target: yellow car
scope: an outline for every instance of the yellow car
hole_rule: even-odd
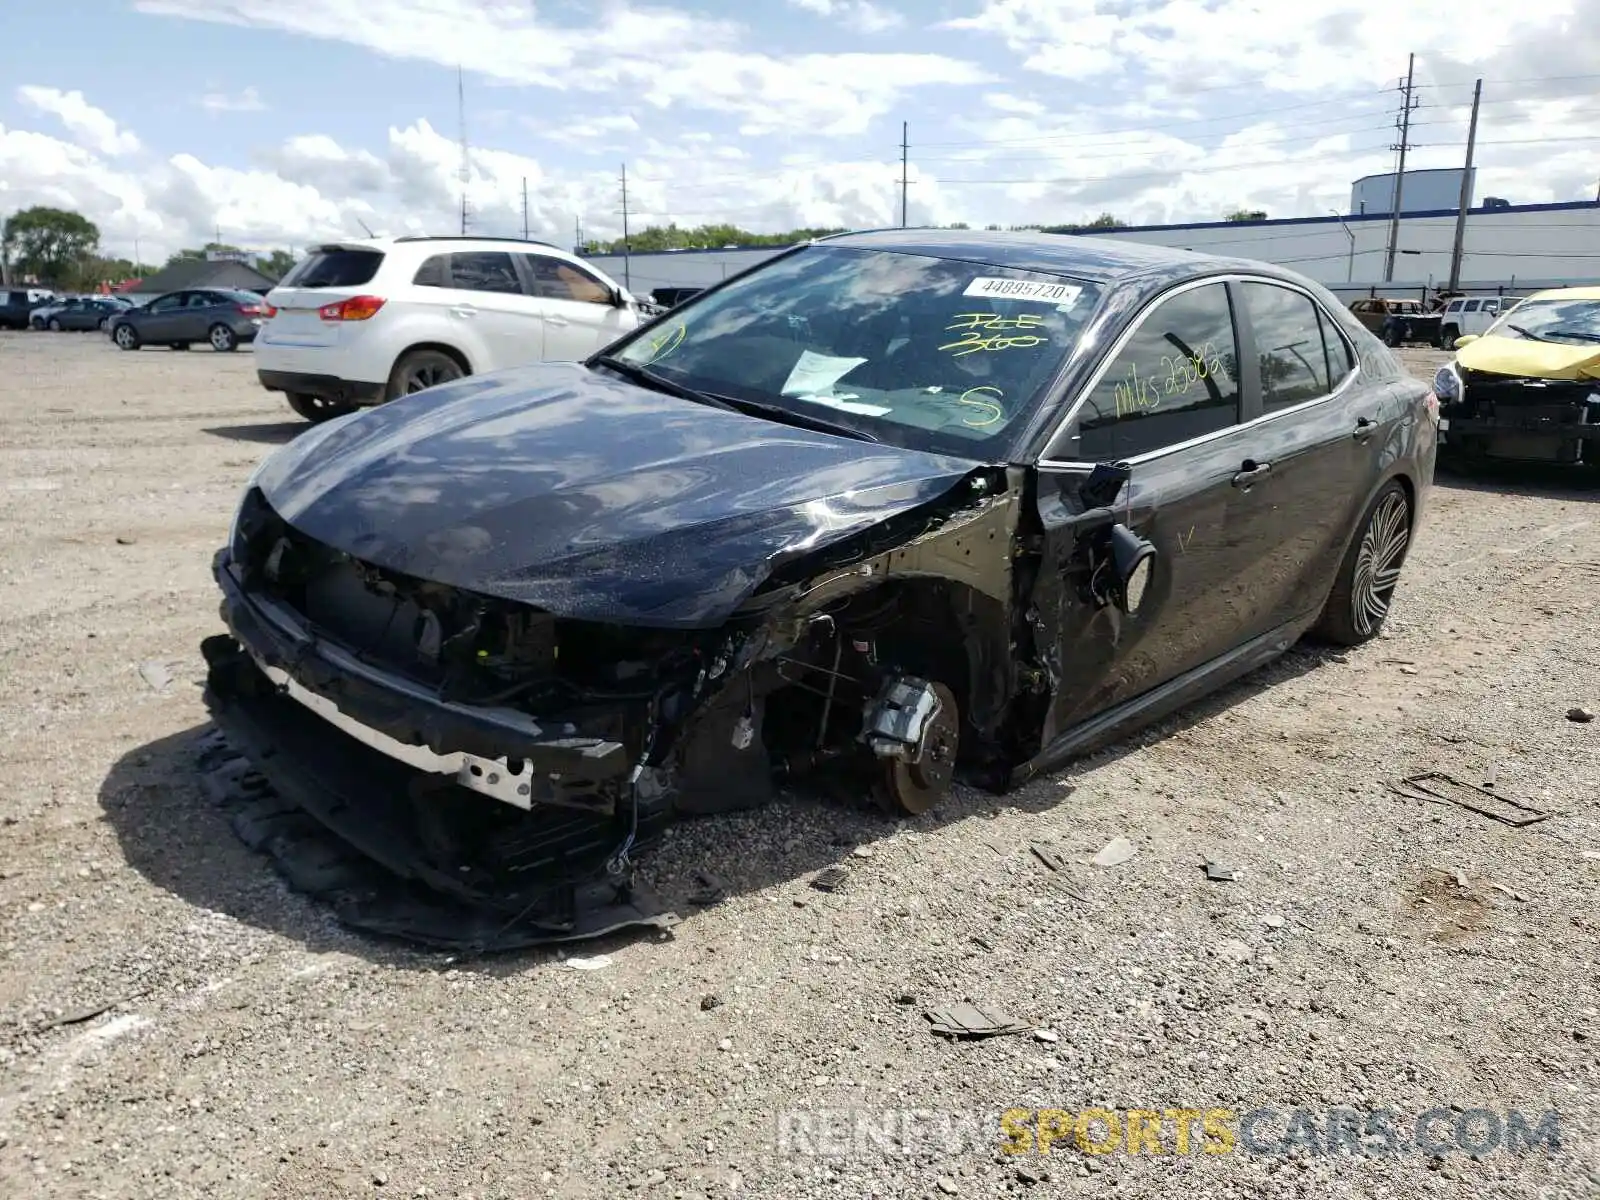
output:
[[[1455,340],[1456,358],[1435,372],[1434,389],[1440,400],[1440,456],[1463,462],[1496,459],[1571,464],[1600,462],[1600,287],[1543,290],[1531,295],[1504,314],[1481,335],[1466,335]]]

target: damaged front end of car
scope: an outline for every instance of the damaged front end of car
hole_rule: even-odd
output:
[[[235,792],[235,829],[273,856],[291,882],[328,900],[348,924],[417,941],[483,950],[584,938],[627,926],[671,924],[675,917],[632,868],[676,817],[760,806],[783,782],[818,770],[866,785],[892,812],[923,813],[946,792],[959,765],[981,781],[1004,778],[1003,764],[1034,752],[1016,712],[1046,685],[1016,609],[1024,471],[974,466],[965,476],[838,535],[825,519],[760,562],[744,564],[744,593],[714,620],[666,624],[600,619],[408,574],[321,542],[278,513],[260,487],[249,488],[230,541],[213,563],[228,632],[205,641],[209,704],[229,746],[260,778]]]

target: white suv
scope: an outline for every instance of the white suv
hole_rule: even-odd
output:
[[[1457,338],[1464,335],[1482,335],[1503,315],[1521,301],[1521,297],[1494,296],[1481,298],[1457,298],[1450,301],[1441,313],[1441,336],[1444,349],[1453,349]]]
[[[309,420],[320,421],[462,376],[541,361],[582,359],[639,325],[646,317],[638,302],[612,279],[572,254],[543,243],[509,239],[416,236],[331,243],[316,247],[266,296],[267,314],[254,346],[258,377],[267,390],[283,392],[293,410]]]

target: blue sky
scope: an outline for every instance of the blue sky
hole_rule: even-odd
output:
[[[1600,0],[1457,0],[1446,23],[1416,4],[1385,8],[1354,0],[848,0],[667,0],[652,4],[542,0],[58,0],[56,4],[8,3],[1,49],[0,211],[42,202],[76,206],[100,223],[109,248],[150,257],[211,236],[261,249],[359,230],[448,232],[460,197],[456,67],[465,73],[474,226],[484,232],[520,233],[523,178],[534,236],[614,235],[620,226],[617,172],[626,161],[636,222],[727,220],[753,229],[897,223],[901,121],[910,123],[912,222],[1065,222],[1111,211],[1135,223],[1214,219],[1241,205],[1288,217],[1345,207],[1353,178],[1391,168],[1396,82],[1411,50],[1419,56],[1418,167],[1459,164],[1471,78],[1486,77],[1479,192],[1532,202],[1592,197]],[[63,10],[83,14],[64,35]]]

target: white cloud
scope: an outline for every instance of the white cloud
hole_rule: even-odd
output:
[[[63,92],[57,89],[37,86],[21,86],[16,93],[22,102],[35,110],[55,116],[82,145],[105,155],[129,154],[138,150],[140,143],[135,135],[120,128],[115,120],[102,110],[88,103],[82,91]]]
[[[787,0],[792,6],[821,16],[835,19],[846,28],[858,33],[870,35],[904,27],[907,19],[900,13],[868,0]]]
[[[1256,0],[1179,0],[1135,5],[1129,0],[968,0],[953,29],[892,41],[888,50],[826,53],[748,53],[753,30],[687,13],[603,0],[583,27],[556,24],[552,12],[585,12],[584,5],[481,0],[393,0],[380,12],[353,0],[143,0],[143,7],[354,43],[387,55],[454,66],[457,55],[478,76],[543,89],[532,98],[507,87],[497,124],[476,116],[467,195],[473,230],[491,234],[521,233],[523,180],[533,235],[565,242],[578,220],[592,237],[620,234],[619,164],[626,162],[632,223],[733,223],[755,230],[899,222],[899,120],[910,112],[910,221],[1067,224],[1107,211],[1136,224],[1218,219],[1239,206],[1289,217],[1345,208],[1352,178],[1392,168],[1393,47],[1414,36],[1424,96],[1412,166],[1458,165],[1472,78],[1488,78],[1477,195],[1505,195],[1517,203],[1593,197],[1594,102],[1584,81],[1529,83],[1530,77],[1586,76],[1600,47],[1600,30],[1573,17],[1577,0],[1523,0],[1514,23],[1500,9],[1440,31],[1410,11],[1375,18],[1349,0],[1303,0],[1289,17]],[[129,255],[136,236],[147,258],[214,238],[262,250],[361,232],[362,223],[382,232],[454,232],[459,222],[461,154],[453,133],[419,107],[364,141],[336,139],[311,129],[221,165],[180,141],[158,157],[79,93],[28,88],[24,101],[63,120],[68,134],[0,127],[0,209],[41,202],[79,208],[101,225],[108,249]],[[850,0],[793,0],[829,21],[848,20]],[[985,51],[985,65],[931,51],[949,43]]]
[[[201,97],[200,106],[207,111],[215,113],[242,112],[257,112],[266,110],[266,106],[257,88],[249,85],[236,95],[220,91],[206,93]]]
[[[475,0],[392,0],[380,6],[356,0],[139,0],[135,7],[147,13],[276,30],[361,46],[385,56],[461,67],[500,83],[544,87],[582,94],[640,93],[648,104],[665,109],[710,110],[739,116],[746,134],[774,132],[858,133],[916,88],[961,86],[986,81],[988,74],[967,61],[933,53],[866,55],[765,53],[749,46],[750,30],[734,22],[664,7],[634,7],[622,2],[597,5],[593,24],[562,26],[542,19],[533,4],[479,3]],[[853,1],[839,6],[852,20],[888,21],[891,13]]]

